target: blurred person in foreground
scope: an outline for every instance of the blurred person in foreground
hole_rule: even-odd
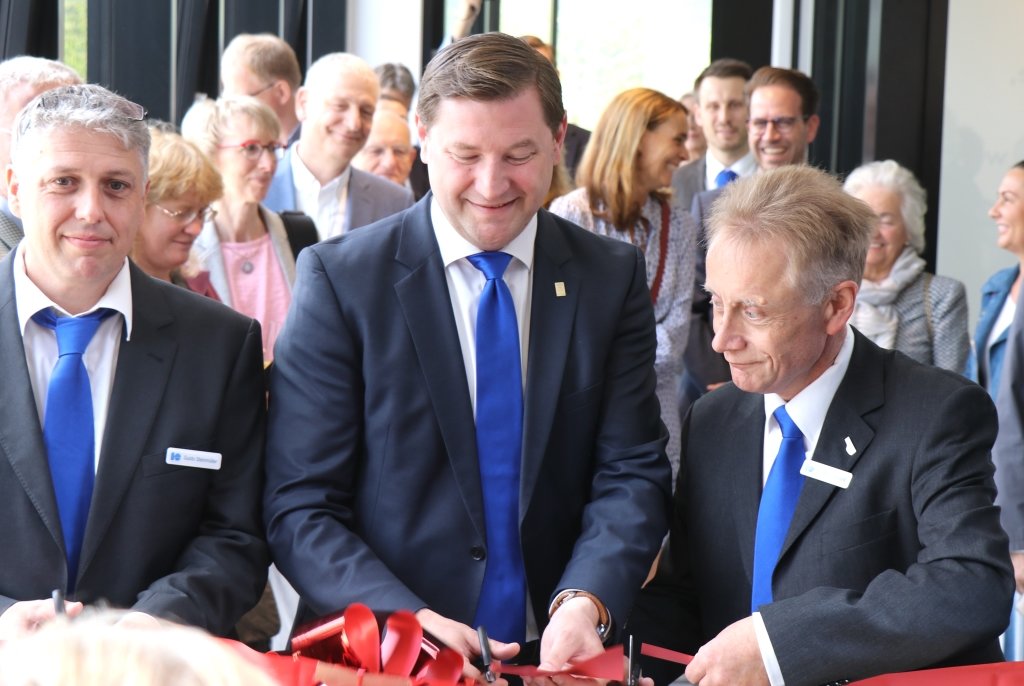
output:
[[[173,283],[211,298],[219,299],[210,281],[209,273],[189,261],[192,246],[204,223],[216,213],[210,205],[224,194],[219,172],[200,149],[176,133],[150,127],[151,142],[149,164],[149,188],[147,192],[145,221],[138,231],[130,256],[135,263],[150,276]]]
[[[687,125],[685,108],[677,101],[655,90],[638,88],[622,92],[609,103],[595,128],[577,175],[579,188],[551,203],[551,212],[590,230],[635,245],[645,256],[648,286],[654,305],[658,345],[655,364],[661,415],[670,435],[667,451],[675,475],[679,462],[679,414],[675,395],[690,318],[696,255],[696,224],[689,212],[674,200],[670,186],[673,173],[684,156]]]
[[[145,614],[195,625],[224,636],[258,599],[265,583],[268,558],[259,516],[265,406],[259,323],[215,302],[146,275],[126,258],[145,217],[149,136],[142,107],[95,85],[54,88],[29,103],[15,121],[7,177],[12,209],[23,219],[27,237],[0,264],[0,356],[7,361],[5,381],[0,386],[0,494],[7,524],[0,529],[0,549],[7,554],[0,568],[0,641],[30,632],[54,616],[53,589],[64,592],[69,615],[101,600]]]
[[[706,284],[714,307],[714,346],[729,362],[733,380],[695,402],[683,428],[683,453],[668,551],[632,616],[632,629],[642,640],[696,654],[685,675],[694,684],[813,686],[917,669],[1001,661],[998,639],[1010,608],[1013,584],[1005,534],[1000,526],[990,453],[997,429],[994,407],[984,390],[961,376],[880,348],[850,326],[875,218],[868,206],[843,192],[838,181],[806,165],[767,170],[729,185],[710,215]],[[657,683],[668,683],[674,674],[651,672]]]
[[[921,256],[925,246],[925,213],[927,209],[927,195],[911,172],[892,160],[867,163],[853,170],[844,182],[844,190],[867,204],[875,213],[877,220],[868,249],[864,274],[851,323],[859,331],[881,347],[898,350],[920,362],[963,373],[970,349],[967,322],[967,301],[965,285],[954,279],[925,272],[926,263]]]
[[[414,610],[425,630],[466,657],[466,674],[478,674],[467,662],[480,652],[475,626],[486,626],[498,661],[516,656],[524,640],[539,638],[539,661],[550,669],[597,655],[618,633],[667,529],[669,470],[655,387],[655,325],[643,256],[631,245],[595,235],[540,209],[560,153],[566,123],[557,73],[548,61],[515,37],[494,33],[461,38],[437,54],[423,74],[417,117],[433,192],[404,213],[305,250],[299,259],[295,296],[270,377],[272,419],[264,514],[277,565],[303,597],[300,619],[334,612],[357,600],[376,610]]]

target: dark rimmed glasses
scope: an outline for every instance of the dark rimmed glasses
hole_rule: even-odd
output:
[[[217,145],[219,149],[239,149],[247,159],[256,160],[260,158],[264,151],[266,151],[276,156],[277,151],[283,147],[276,141],[264,144],[256,140],[247,140],[240,143]]]

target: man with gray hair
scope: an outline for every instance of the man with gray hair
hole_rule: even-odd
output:
[[[998,638],[1012,599],[1013,581],[1005,533],[1000,529],[990,452],[996,433],[996,414],[986,391],[962,377],[880,348],[849,325],[875,218],[869,206],[845,194],[837,180],[806,165],[789,165],[730,183],[710,214],[706,287],[712,298],[716,349],[730,364],[732,381],[696,401],[682,430],[683,449],[669,547],[655,581],[648,586],[633,617],[634,630],[646,640],[696,654],[685,673],[689,682],[707,684],[808,686],[930,667],[1001,661]],[[669,683],[673,674],[658,673],[656,683]]]
[[[79,75],[69,66],[53,60],[31,56],[16,56],[0,63],[0,258],[10,251],[24,235],[20,218],[12,214],[8,206],[6,181],[3,177],[3,173],[10,161],[11,126],[15,117],[25,104],[41,93],[59,86],[82,83]]]
[[[0,567],[0,641],[17,637],[55,616],[51,592],[63,594],[68,615],[98,601],[197,626],[223,636],[261,596],[268,560],[259,517],[264,417],[261,335],[258,323],[214,302],[147,276],[126,258],[145,213],[149,140],[143,108],[94,84],[58,87],[37,97],[24,108],[12,126],[12,164],[6,172],[12,208],[24,221],[25,239],[0,262],[0,357],[7,362],[0,392],[0,501],[4,502],[5,523],[0,532],[5,561]]]
[[[369,135],[379,94],[379,82],[372,68],[362,58],[346,53],[331,53],[320,58],[309,67],[304,85],[298,91],[296,102],[297,115],[302,124],[299,140],[290,147],[278,165],[264,204],[275,211],[299,210],[314,219],[321,240],[361,227],[407,208],[413,204],[412,191],[350,166],[352,159],[364,145]]]

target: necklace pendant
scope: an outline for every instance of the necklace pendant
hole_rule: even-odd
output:
[[[241,264],[241,269],[243,273],[248,274],[254,270],[254,266],[250,260],[246,260]]]

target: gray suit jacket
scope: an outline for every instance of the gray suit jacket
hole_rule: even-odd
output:
[[[24,236],[23,230],[16,217],[10,214],[5,201],[0,208],[0,258],[12,250]]]
[[[853,355],[847,372],[829,408],[813,458],[854,475],[847,490],[806,478],[773,578],[774,602],[759,607],[787,686],[815,686],[840,679],[861,679],[877,674],[940,666],[1002,661],[997,637],[1005,627],[1014,589],[1006,536],[1000,527],[989,453],[997,429],[992,403],[982,388],[951,372],[919,364],[898,352],[884,351],[856,332]],[[670,542],[670,566],[646,592],[635,620],[691,654],[731,623],[749,615],[755,530],[762,484],[764,396],[744,392],[729,384],[695,402],[683,431],[683,459],[676,491]]]
[[[675,198],[683,208],[690,208],[696,195],[705,191],[706,178],[706,155],[684,165],[674,171],[671,184]]]
[[[199,626],[219,635],[228,634],[241,615],[257,602],[264,586],[268,561],[259,514],[264,424],[264,388],[259,324],[216,302],[153,279],[132,265],[133,329],[130,339],[121,342],[74,598],[89,604],[104,598],[112,604]],[[0,261],[0,353],[6,373],[0,391],[0,500],[4,505],[4,523],[0,530],[0,550],[5,554],[0,569],[0,613],[16,601],[48,598],[52,590],[67,588],[67,571],[62,533],[17,317],[12,272],[13,253]],[[167,449],[173,447],[221,453],[222,465],[218,471],[167,464]]]
[[[414,201],[412,192],[408,189],[377,176],[352,167],[349,182],[346,211],[346,225],[349,230],[359,228],[401,211],[411,206]],[[278,163],[274,176],[263,205],[276,212],[298,209],[296,193],[292,179],[292,160],[298,146],[293,144]]]

